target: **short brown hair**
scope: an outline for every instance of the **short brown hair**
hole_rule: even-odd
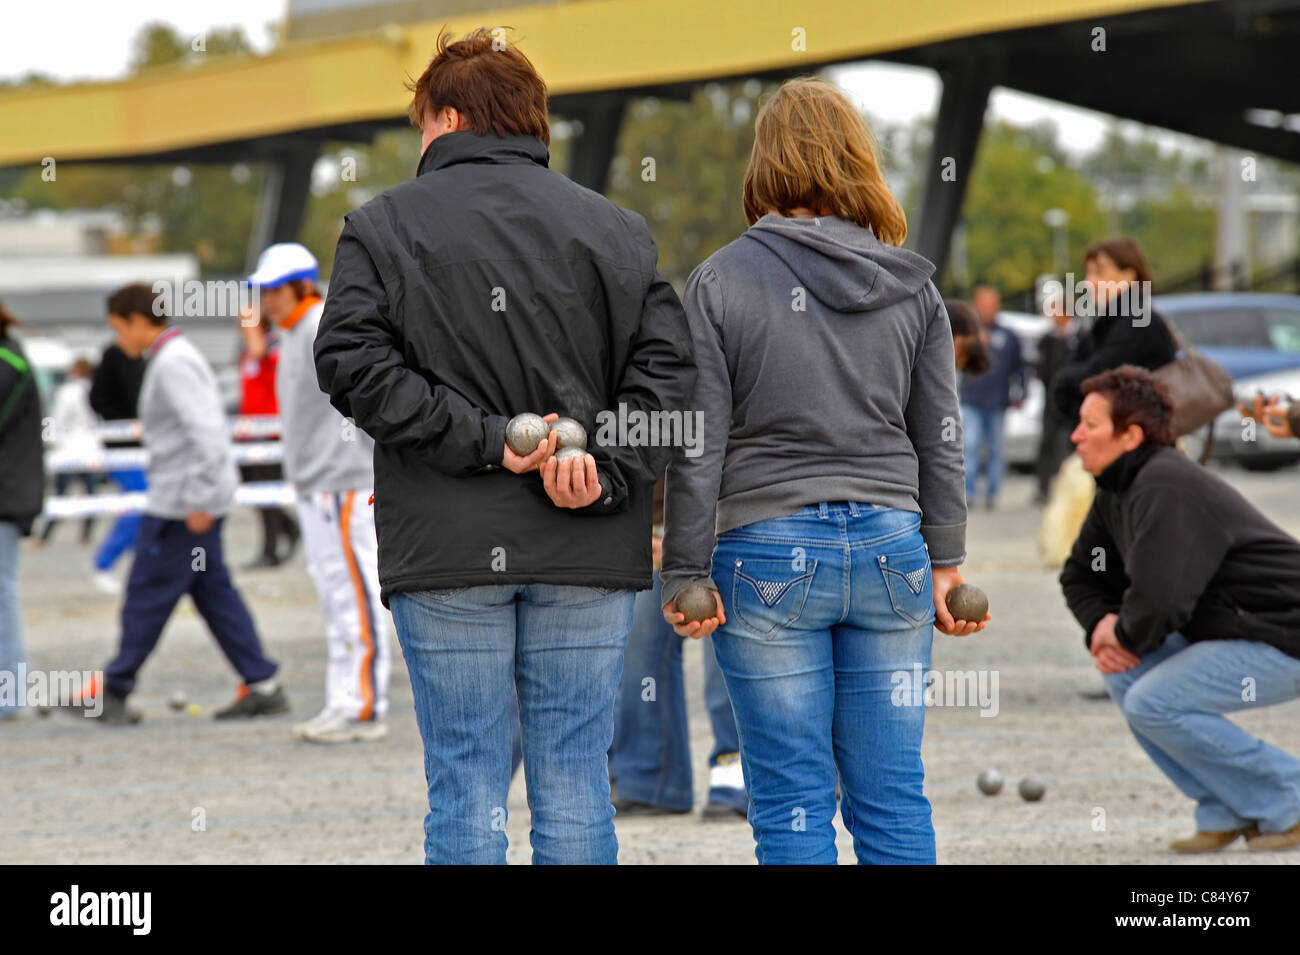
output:
[[[1105,397],[1110,405],[1110,415],[1114,432],[1119,433],[1135,424],[1142,428],[1145,444],[1170,445],[1174,444],[1173,425],[1173,403],[1166,386],[1147,370],[1131,365],[1125,365],[1087,378],[1082,382],[1081,390],[1084,395],[1095,392]]]
[[[787,80],[760,109],[755,124],[755,137],[743,184],[743,203],[748,223],[752,224],[771,210],[784,215],[795,208],[822,209],[872,230],[881,242],[901,246],[907,235],[905,214],[885,182],[878,144],[865,120],[842,91],[819,78],[803,77]]]
[[[21,327],[24,323],[11,313],[0,303],[0,336],[7,335],[11,326],[17,326]]]
[[[1154,281],[1153,273],[1136,241],[1129,237],[1116,237],[1098,242],[1088,248],[1084,254],[1084,264],[1088,263],[1104,253],[1121,269],[1131,269],[1135,272],[1137,281],[1150,283]]]
[[[546,84],[525,55],[504,38],[503,27],[493,31],[481,27],[457,42],[445,31],[439,35],[436,53],[422,75],[407,87],[413,95],[409,110],[412,123],[418,128],[424,115],[450,106],[465,115],[466,124],[481,136],[491,130],[501,137],[510,134],[531,135],[550,145]]]
[[[111,314],[127,320],[134,312],[149,318],[154,325],[166,325],[167,317],[151,287],[143,283],[133,283],[117,290],[108,297],[106,310]]]

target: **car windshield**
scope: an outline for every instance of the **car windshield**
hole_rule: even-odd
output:
[[[1268,338],[1272,348],[1290,353],[1300,353],[1300,309],[1282,309],[1272,308],[1264,311]]]
[[[1259,348],[1300,354],[1300,308],[1270,307],[1265,308],[1234,306],[1214,309],[1181,311],[1170,316],[1180,332],[1193,346],[1203,347],[1207,346]]]

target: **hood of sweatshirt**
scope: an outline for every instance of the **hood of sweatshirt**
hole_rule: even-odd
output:
[[[915,295],[933,275],[935,268],[929,260],[914,252],[882,243],[868,230],[850,221],[834,216],[807,218],[788,218],[769,213],[759,219],[742,235],[765,246],[791,269],[805,289],[827,307],[840,312],[859,312],[886,307]]]

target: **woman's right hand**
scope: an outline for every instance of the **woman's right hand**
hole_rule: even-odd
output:
[[[947,635],[966,636],[982,630],[991,618],[991,613],[986,613],[984,619],[978,622],[966,621],[955,621],[947,607],[947,596],[949,591],[964,582],[958,567],[932,567],[933,598],[935,607],[935,627]]]
[[[714,590],[716,612],[714,616],[701,621],[693,621],[685,624],[685,615],[674,610],[671,601],[663,605],[662,610],[665,621],[673,626],[674,632],[679,636],[700,639],[710,635],[722,624],[726,623],[726,617],[723,602],[719,592]]]

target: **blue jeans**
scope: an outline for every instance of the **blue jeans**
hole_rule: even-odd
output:
[[[835,864],[838,855],[833,824],[837,775],[842,789],[841,813],[860,863],[934,863],[935,840],[921,757],[924,705],[894,705],[895,674],[929,667],[933,614],[931,567],[916,513],[857,503],[821,503],[790,516],[758,522],[720,534],[713,559],[713,577],[722,594],[728,622],[714,634],[715,650],[736,714],[758,862]]]
[[[613,711],[634,604],[634,591],[544,584],[512,584],[402,593],[390,597],[390,606],[412,683],[417,720],[423,741],[430,810],[425,821],[427,864],[502,864],[506,860],[506,805],[510,781],[510,697],[517,692],[534,864],[615,864],[617,853],[606,756],[613,736]]]
[[[94,555],[93,565],[97,571],[107,571],[125,551],[134,546],[142,518],[139,512],[120,514]],[[110,471],[110,476],[119,486],[123,492],[146,491],[146,479],[144,470]]]
[[[683,641],[662,618],[662,581],[656,572],[652,590],[637,593],[632,629],[627,644],[615,719],[614,741],[610,753],[611,772],[621,797],[670,810],[689,811],[693,805],[693,784],[682,656]],[[704,654],[705,700],[714,736],[714,747],[708,762],[711,767],[724,755],[739,752],[739,742],[730,699],[709,638],[705,638]],[[707,800],[746,811],[749,800],[743,788],[711,787]]]
[[[1300,760],[1251,736],[1221,714],[1289,701],[1300,696],[1300,661],[1265,643],[1242,640],[1218,640],[1189,643],[1182,634],[1171,633],[1159,649],[1142,658],[1136,668],[1103,676],[1108,692],[1119,705],[1137,741],[1166,776],[1197,805],[1195,816],[1198,831],[1233,831],[1256,822],[1261,832],[1283,832],[1300,822]]]
[[[21,606],[19,596],[18,569],[19,546],[21,535],[17,524],[11,521],[0,521],[0,673],[15,674],[10,680],[16,680],[16,668],[24,659]],[[12,706],[0,705],[0,719],[17,716],[21,708],[22,687],[18,687],[18,702]]]
[[[1004,432],[1005,408],[984,408],[963,404],[961,408],[966,474],[966,495],[968,503],[975,500],[979,474],[983,473],[986,478],[986,501],[993,502],[1005,470],[1004,453]]]

